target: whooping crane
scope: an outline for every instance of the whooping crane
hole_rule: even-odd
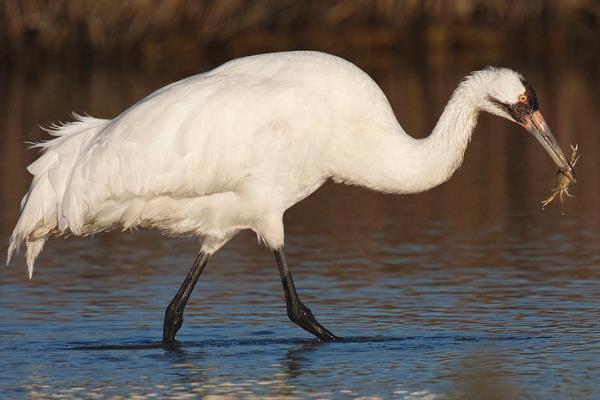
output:
[[[20,217],[12,234],[6,263],[24,240],[30,279],[35,260],[49,237],[69,234],[84,236],[112,229],[156,228],[171,235],[193,234],[201,239],[200,251],[181,287],[165,311],[163,342],[172,343],[183,321],[184,308],[199,277],[211,256],[240,231],[250,228],[275,255],[283,285],[289,319],[322,340],[335,340],[335,336],[320,324],[298,297],[284,252],[284,231],[282,216],[286,210],[315,191],[328,180],[365,187],[387,193],[414,193],[428,190],[448,180],[461,163],[480,110],[514,121],[533,134],[564,173],[574,180],[574,172],[540,113],[535,92],[519,73],[506,68],[490,67],[471,73],[458,85],[430,136],[416,140],[402,130],[382,90],[365,72],[344,59],[318,52],[300,51],[251,56],[233,60],[211,71],[181,80],[157,90],[111,120],[75,115],[76,121],[48,129],[54,139],[36,145],[44,153],[27,168],[34,179],[22,202]]]

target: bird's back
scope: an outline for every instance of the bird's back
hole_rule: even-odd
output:
[[[57,138],[45,144],[46,152],[29,170],[35,175],[31,188],[24,200],[20,219],[12,235],[9,256],[22,240],[27,240],[30,266],[49,235],[66,233],[83,234],[96,232],[114,227],[131,228],[142,226],[156,227],[176,234],[226,230],[227,226],[250,227],[260,213],[282,212],[317,189],[332,173],[334,162],[331,158],[345,141],[346,124],[370,112],[393,117],[386,99],[376,84],[356,66],[338,57],[316,52],[288,52],[246,57],[229,62],[209,72],[181,80],[155,91],[110,121],[87,117],[53,131]]]
[[[327,54],[312,52],[291,52],[247,57],[227,63],[209,72],[182,80],[159,90],[139,102],[114,119],[101,131],[75,169],[74,178],[99,186],[97,195],[115,198],[144,197],[166,194],[179,197],[197,196],[224,191],[248,190],[253,181],[260,180],[261,188],[268,184],[313,185],[312,180],[323,180],[328,172],[328,147],[344,114],[355,117],[360,100],[353,93],[365,94],[364,87],[380,93],[379,89],[367,75],[347,61]],[[296,202],[295,197],[281,201]]]

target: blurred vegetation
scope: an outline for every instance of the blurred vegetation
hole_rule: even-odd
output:
[[[80,61],[99,60],[128,60],[145,64],[199,56],[207,51],[234,54],[300,48],[357,52],[397,48],[446,52],[469,48],[501,49],[508,48],[543,54],[549,50],[568,53],[586,48],[588,54],[596,55],[600,41],[600,2],[596,0],[397,0],[212,0],[0,0],[0,54],[5,64],[29,59],[58,58]]]

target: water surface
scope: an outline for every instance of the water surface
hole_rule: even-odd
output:
[[[483,115],[462,167],[448,183],[421,195],[391,196],[330,184],[286,213],[286,245],[299,293],[323,325],[344,339],[335,343],[321,343],[288,321],[274,257],[247,232],[239,235],[211,260],[188,305],[178,347],[161,347],[163,311],[186,274],[198,247],[195,239],[161,237],[157,232],[109,233],[86,239],[51,240],[39,259],[31,282],[21,257],[0,273],[0,388],[3,398],[188,398],[200,395],[252,398],[350,398],[361,397],[413,399],[462,398],[580,398],[600,398],[600,287],[599,202],[600,138],[598,77],[590,68],[555,63],[545,69],[525,63],[520,67],[539,94],[542,109],[564,148],[578,142],[584,153],[578,169],[579,184],[562,217],[558,203],[541,212],[538,202],[547,196],[555,167],[534,139],[510,123]],[[30,75],[12,71],[4,75],[0,90],[0,237],[7,238],[17,218],[18,204],[30,181],[24,167],[36,157],[22,143],[43,138],[36,125],[67,119],[70,109],[108,119],[150,91],[190,71],[147,74],[139,71],[105,68],[74,72],[50,70]],[[413,65],[395,56],[365,57],[354,59],[375,77],[389,97],[403,127],[417,138],[427,135],[459,79],[476,64]]]

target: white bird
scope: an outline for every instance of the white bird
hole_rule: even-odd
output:
[[[76,121],[48,129],[55,138],[37,145],[44,153],[27,168],[34,179],[22,202],[20,217],[10,239],[7,261],[24,240],[27,246],[26,257],[30,279],[35,261],[49,236],[88,235],[112,229],[156,228],[170,235],[194,235],[201,239],[199,255],[179,291],[166,309],[162,341],[172,343],[182,323],[185,304],[209,258],[241,230],[252,229],[266,246],[274,251],[281,275],[290,319],[322,340],[335,340],[335,336],[318,323],[297,295],[284,253],[284,229],[282,218],[285,211],[318,189],[326,180],[362,186],[386,193],[414,193],[428,190],[448,180],[461,163],[480,110],[517,122],[535,135],[562,171],[574,179],[574,171],[540,114],[535,93],[518,72],[505,68],[490,67],[467,75],[454,92],[432,133],[424,139],[414,139],[401,128],[382,90],[365,72],[344,59],[318,52],[302,51],[259,55],[235,59],[211,71],[184,79],[159,89],[111,120],[75,115]]]

